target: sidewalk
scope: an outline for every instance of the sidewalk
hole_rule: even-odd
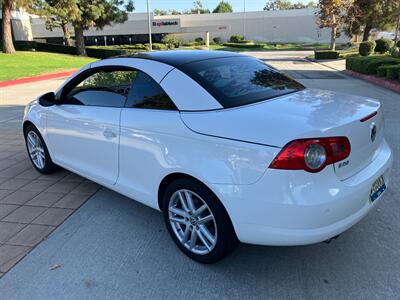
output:
[[[35,171],[30,162],[26,152],[24,140],[22,134],[21,122],[24,106],[36,97],[48,91],[53,90],[62,83],[63,79],[52,80],[8,87],[0,89],[0,277],[10,270],[15,264],[39,243],[44,239],[94,193],[98,190],[99,186],[79,176],[66,171],[60,171],[54,174],[45,176]]]

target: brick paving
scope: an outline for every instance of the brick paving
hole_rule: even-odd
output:
[[[20,115],[10,120],[0,120],[0,277],[10,270],[13,266],[43,240],[47,238],[49,234],[77,209],[92,195],[99,189],[98,185],[79,176],[64,170],[59,171],[51,175],[42,175],[35,170],[29,161],[19,123]]]

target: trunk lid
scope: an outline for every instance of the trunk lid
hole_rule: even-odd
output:
[[[345,179],[358,172],[372,161],[383,138],[383,120],[379,102],[375,100],[331,91],[306,89],[302,91],[258,103],[235,108],[201,112],[181,112],[181,117],[186,126],[197,133],[224,138],[278,147],[283,147],[289,142],[295,139],[336,136],[345,136],[349,138],[352,149],[349,158],[334,165],[335,172],[340,179]],[[363,123],[359,120],[377,111],[377,115]],[[376,137],[372,143],[371,137],[371,131],[374,123],[376,127]]]

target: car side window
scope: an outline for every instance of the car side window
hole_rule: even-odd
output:
[[[106,70],[101,70],[87,77],[69,91],[69,92],[62,102],[62,104],[70,104],[90,106],[120,107],[124,107],[126,100],[133,82],[137,74],[137,70],[114,70],[110,71]]]
[[[136,108],[168,110],[177,110],[175,105],[166,93],[159,84],[148,75],[143,72],[138,71],[138,73],[135,79],[132,87],[128,95],[126,107],[132,108]]]

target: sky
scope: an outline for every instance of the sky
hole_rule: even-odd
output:
[[[181,11],[187,9],[193,8],[193,0],[150,0],[150,9],[153,10],[154,8],[166,10],[173,9]],[[239,12],[243,11],[244,1],[246,2],[246,11],[258,11],[262,10],[267,0],[225,0],[232,5],[234,11]],[[135,12],[146,12],[146,0],[135,0]],[[216,7],[220,0],[202,0],[203,6],[207,8],[211,11]],[[290,1],[293,2],[299,2],[308,3],[310,0],[301,0],[297,1]]]

